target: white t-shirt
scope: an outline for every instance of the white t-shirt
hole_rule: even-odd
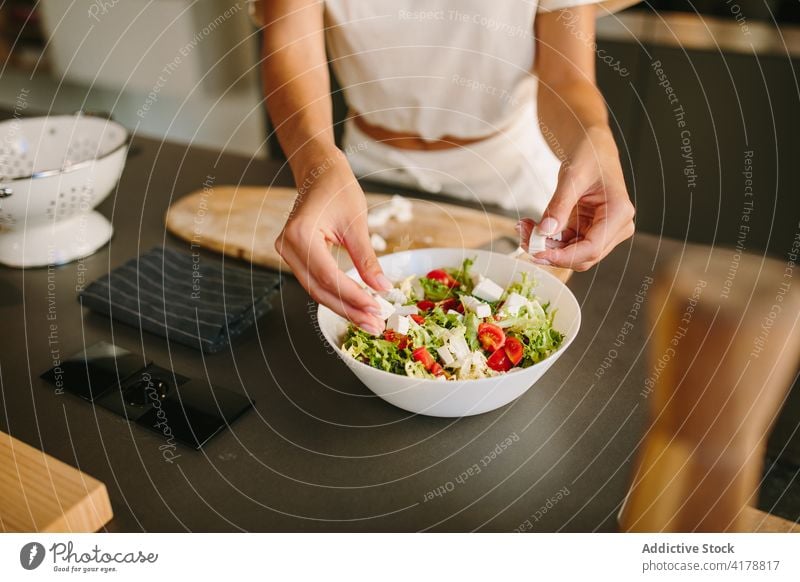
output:
[[[366,121],[393,131],[414,134],[431,140],[447,136],[465,139],[483,137],[508,127],[535,95],[535,78],[531,75],[534,59],[534,20],[537,12],[551,11],[586,4],[598,4],[597,15],[601,16],[632,4],[638,0],[325,0],[326,36],[329,56],[349,106],[364,116]]]

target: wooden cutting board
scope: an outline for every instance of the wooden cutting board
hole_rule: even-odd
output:
[[[296,191],[288,187],[219,186],[212,189],[194,192],[178,200],[168,209],[165,221],[169,231],[193,244],[260,265],[276,269],[285,267],[274,248],[274,242],[281,231],[294,203]],[[479,248],[503,237],[519,238],[514,228],[516,222],[509,218],[456,205],[412,198],[413,221],[404,223],[392,219],[383,226],[371,230],[383,236],[387,243],[387,249],[378,255],[409,249],[439,247]],[[369,208],[388,203],[392,196],[368,193],[366,197]],[[353,265],[346,252],[335,248],[333,252],[341,268],[347,270]],[[563,281],[568,280],[571,270],[554,268],[548,269]]]
[[[106,487],[102,482],[0,431],[0,532],[95,532],[112,519],[113,514]]]

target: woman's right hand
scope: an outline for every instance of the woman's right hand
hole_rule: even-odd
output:
[[[298,280],[316,302],[323,304],[368,332],[378,336],[384,329],[384,321],[377,316],[380,311],[376,301],[357,283],[341,271],[331,253],[331,245],[338,244],[345,248],[365,283],[377,291],[387,290],[393,286],[383,273],[371,244],[367,223],[367,207],[364,194],[353,174],[343,153],[337,149],[334,154],[311,166],[307,171],[297,173],[298,195],[293,209],[281,233],[275,243],[276,250],[293,271]]]

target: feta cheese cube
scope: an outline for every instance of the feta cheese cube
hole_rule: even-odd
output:
[[[397,332],[397,333],[404,334],[408,333],[410,317],[400,315],[395,312],[389,316],[386,325],[387,329],[391,329]]]
[[[402,209],[396,212],[395,217],[399,222],[404,223],[411,222],[413,219],[413,211],[409,208],[407,209]]]
[[[526,303],[527,307],[529,313],[535,317],[543,319],[546,317],[544,310],[540,303],[536,300],[531,300]]]
[[[462,301],[466,308],[476,314],[480,318],[485,318],[491,316],[491,306],[483,302],[472,296],[462,296]]]
[[[455,357],[459,359],[463,359],[470,354],[470,349],[464,337],[460,335],[455,335],[450,338],[448,344],[448,348]]]
[[[462,301],[466,308],[474,313],[479,317],[483,318],[491,315],[491,307],[487,304],[472,296],[462,296]]]
[[[367,218],[367,223],[369,228],[377,228],[385,225],[391,217],[392,213],[391,207],[387,205],[382,205],[368,211]]]
[[[449,366],[455,362],[452,354],[448,348],[444,346],[437,348],[437,352],[445,366]]]
[[[378,305],[380,312],[377,316],[382,320],[386,320],[395,312],[395,307],[381,296],[377,295],[374,298]]]
[[[416,305],[395,305],[395,313],[399,315],[405,316],[417,314],[419,311]]]
[[[472,294],[473,295],[478,298],[486,301],[493,302],[498,301],[501,297],[503,293],[504,289],[490,279],[484,277],[474,288]]]
[[[400,289],[396,288],[392,288],[381,295],[387,300],[392,303],[397,304],[402,304],[407,301],[407,297]]]
[[[480,318],[487,318],[491,316],[491,306],[485,303],[481,303],[475,311],[475,314]]]
[[[502,309],[511,315],[517,315],[521,307],[527,304],[528,300],[523,296],[515,292],[508,296],[503,304]]]
[[[534,234],[531,234],[528,244],[528,253],[534,253],[546,250],[546,238],[548,237]]]
[[[377,233],[372,233],[370,240],[371,245],[373,249],[377,252],[382,252],[387,249],[387,245],[386,241],[382,236]]]
[[[419,278],[415,277],[411,282],[411,288],[413,292],[415,298],[420,299],[420,300],[424,298],[425,294],[424,288],[421,283]]]

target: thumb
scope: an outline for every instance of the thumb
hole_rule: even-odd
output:
[[[560,172],[556,189],[536,229],[536,234],[551,236],[563,231],[568,223],[570,216],[580,197],[580,193],[578,185],[567,171]]]
[[[384,274],[372,247],[366,222],[354,224],[347,232],[343,240],[344,245],[363,281],[377,291],[388,290],[394,286]]]

